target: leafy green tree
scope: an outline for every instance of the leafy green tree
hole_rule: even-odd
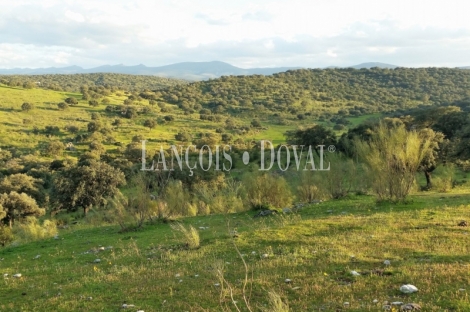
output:
[[[0,205],[6,213],[6,216],[2,220],[4,224],[9,224],[10,228],[11,228],[15,221],[15,220],[29,216],[41,216],[45,214],[45,209],[39,207],[34,199],[28,195],[24,193],[18,193],[14,191],[8,193],[4,193],[0,195]]]
[[[57,104],[59,110],[65,110],[69,108],[68,104],[63,102],[59,103],[58,102],[58,106]]]
[[[50,141],[46,146],[45,151],[46,155],[51,156],[58,156],[62,154],[65,149],[65,145],[62,142],[58,141]]]
[[[90,106],[95,107],[99,106],[99,102],[96,100],[90,100],[89,103]]]
[[[33,109],[34,109],[34,105],[30,103],[26,102],[24,102],[21,106],[22,111],[29,111]]]
[[[148,127],[150,129],[154,128],[156,125],[156,121],[152,119],[149,119],[145,120],[143,125],[146,127]]]
[[[74,211],[81,208],[85,215],[93,206],[97,207],[106,203],[106,198],[113,198],[119,191],[118,187],[125,184],[125,178],[123,173],[118,169],[112,167],[106,163],[90,159],[87,165],[80,165],[60,171],[54,182],[53,194],[55,195],[54,200],[57,209],[65,209]]]
[[[289,144],[296,145],[312,146],[312,148],[319,145],[323,145],[328,146],[337,144],[337,141],[335,133],[332,130],[321,125],[314,125],[310,127],[305,129],[300,128],[296,130],[286,132],[285,135]],[[317,152],[318,154],[318,149],[315,149]]]
[[[88,132],[93,133],[91,132],[96,132],[102,129],[102,125],[100,121],[91,121],[87,126]]]
[[[42,180],[23,173],[18,173],[7,176],[0,180],[0,193],[9,193],[13,191],[20,193],[25,193],[32,197],[40,204],[45,204],[47,201],[47,195],[45,191],[43,185],[44,181]]]
[[[69,104],[70,105],[76,105],[78,104],[78,100],[77,99],[73,97],[70,97],[65,99],[65,103]]]

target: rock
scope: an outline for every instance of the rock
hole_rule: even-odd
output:
[[[350,271],[351,275],[356,276],[360,276],[361,274],[356,271]]]
[[[421,306],[417,304],[413,303],[409,303],[404,305],[403,304],[400,308],[400,311],[416,311],[421,310]]]
[[[467,221],[463,220],[459,222],[458,225],[459,226],[463,227],[467,227],[468,225]]]
[[[120,307],[124,309],[131,308],[132,308],[136,306],[132,304],[125,304],[125,303]]]
[[[292,213],[292,210],[289,208],[283,208],[283,213]]]
[[[99,247],[98,249],[99,251],[103,251],[107,249],[104,247]]]
[[[378,303],[378,299],[374,299],[373,302],[374,303]]]
[[[348,307],[350,305],[349,302],[345,302],[342,304],[346,307]]]
[[[88,297],[85,299],[90,301],[93,300],[93,297],[89,296],[91,297]]]
[[[393,305],[401,305],[399,306],[403,305],[403,302],[397,301],[390,303]]]
[[[39,259],[41,256],[40,255],[36,255],[33,259]]]
[[[53,238],[57,240],[60,239],[58,235],[55,235]]]
[[[4,276],[2,277],[6,278],[10,275],[6,273],[2,275]]]
[[[13,277],[16,278],[21,278],[22,276],[22,274],[20,273],[16,273],[18,274],[14,274]]]
[[[401,292],[406,294],[410,294],[418,291],[417,287],[413,285],[409,284],[408,284],[400,286],[400,290]]]
[[[262,258],[268,258],[269,256],[269,255],[265,253],[266,254],[262,254]]]
[[[178,272],[176,275],[175,273],[175,278],[179,278],[180,276],[180,274]]]
[[[462,288],[458,290],[461,292],[465,292],[465,289]]]
[[[285,279],[285,283],[290,283],[293,281],[290,279]]]
[[[92,262],[95,263],[99,263],[102,261],[100,259],[96,259]]]
[[[219,287],[221,285],[219,283],[215,283],[214,285],[215,287]]]
[[[391,265],[391,264],[390,260],[386,260],[382,263],[387,266]]]
[[[270,209],[266,210],[262,210],[255,215],[254,214],[254,218],[258,217],[262,217],[271,215],[276,214],[276,211],[272,210],[268,210]]]

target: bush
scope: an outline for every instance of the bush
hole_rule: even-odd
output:
[[[163,196],[167,206],[170,216],[185,216],[189,214],[187,202],[188,204],[190,201],[190,197],[188,192],[184,189],[181,181],[177,180],[172,180],[174,181],[169,182],[164,192]]]
[[[170,225],[173,230],[182,233],[184,237],[186,247],[190,249],[196,249],[200,247],[200,237],[198,232],[191,224],[189,227],[185,227],[183,224],[178,222],[179,223],[174,223]]]
[[[3,247],[13,241],[14,236],[10,228],[6,226],[0,225],[0,245]]]
[[[284,178],[280,176],[276,177],[269,173],[251,173],[244,177],[244,184],[246,195],[245,200],[247,205],[251,207],[251,209],[258,209],[262,207],[268,207],[272,206],[276,208],[282,208],[290,206],[293,200],[291,191]]]
[[[49,220],[44,220],[42,226],[39,222],[37,218],[33,217],[26,217],[24,221],[18,225],[15,229],[15,235],[22,241],[32,241],[52,237],[58,234],[58,231],[56,225],[53,221]]]
[[[26,102],[22,104],[21,109],[23,111],[29,111],[33,109],[34,107],[34,105],[30,103]]]

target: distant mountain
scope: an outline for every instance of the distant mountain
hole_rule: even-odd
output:
[[[218,61],[210,62],[186,62],[157,67],[148,67],[142,64],[131,66],[126,66],[122,64],[116,65],[106,65],[88,69],[84,69],[78,66],[73,66],[58,68],[54,67],[33,69],[27,68],[0,69],[0,74],[20,74],[24,75],[57,74],[94,73],[115,73],[141,75],[153,75],[163,77],[193,80],[203,80],[211,78],[217,78],[226,75],[251,75],[255,74],[264,75],[270,75],[275,73],[282,72],[292,69],[297,69],[301,67],[254,68],[245,69],[234,66],[230,64]]]
[[[364,68],[369,69],[375,67],[382,68],[386,68],[393,69],[398,67],[400,67],[395,65],[377,62],[369,62],[365,63],[362,63],[357,65],[351,66],[348,67],[351,68],[360,69]]]

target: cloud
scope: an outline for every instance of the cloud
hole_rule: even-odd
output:
[[[470,26],[463,10],[456,10],[460,1],[448,0],[448,6],[442,7],[432,2],[426,5],[426,14],[421,14],[422,6],[403,0],[388,3],[369,0],[346,1],[262,0],[253,3],[247,0],[228,2],[202,0],[197,2],[189,0],[136,1],[130,2],[105,0],[101,1],[83,0],[79,2],[52,0],[37,1],[19,0],[14,2],[2,4],[0,15],[0,67],[27,67],[77,65],[85,67],[121,63],[132,65],[141,63],[151,66],[156,66],[185,61],[203,61],[222,60],[241,67],[288,66],[323,67],[332,65],[343,66],[372,61],[377,61],[406,66],[454,66],[467,65],[470,48]]]

